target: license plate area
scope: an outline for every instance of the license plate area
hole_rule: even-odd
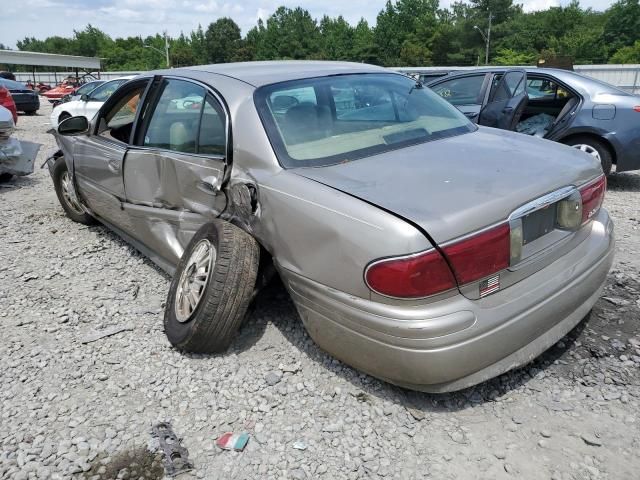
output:
[[[553,231],[556,228],[557,202],[522,217],[522,245],[527,245],[545,235]]]

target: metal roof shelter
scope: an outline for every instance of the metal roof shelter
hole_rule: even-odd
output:
[[[0,50],[0,64],[15,65],[28,65],[32,67],[35,82],[35,66],[46,66],[70,68],[74,68],[78,78],[78,71],[81,69],[87,72],[99,71],[101,67],[101,59],[96,57],[87,57],[34,52],[7,50]]]

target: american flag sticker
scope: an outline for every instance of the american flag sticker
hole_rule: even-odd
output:
[[[500,288],[500,278],[499,274],[494,276],[480,282],[479,287],[479,291],[480,297],[484,297],[499,290]]]
[[[220,448],[226,450],[231,450],[242,451],[248,443],[249,437],[248,433],[236,433],[228,432],[219,437],[216,441],[216,445]]]

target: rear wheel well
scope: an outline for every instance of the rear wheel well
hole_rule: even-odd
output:
[[[612,161],[613,165],[617,163],[617,159],[616,152],[612,145],[608,140],[603,137],[596,134],[590,133],[576,133],[567,136],[558,141],[561,143],[569,144],[571,140],[574,140],[578,138],[590,138],[598,141],[604,145],[608,150],[611,156]]]

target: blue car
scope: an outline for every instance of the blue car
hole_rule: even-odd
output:
[[[455,72],[428,82],[427,86],[447,100],[477,124],[526,133],[573,146],[599,159],[606,174],[610,173],[612,165],[616,165],[616,171],[621,172],[640,169],[640,97],[621,90],[609,84],[565,70],[553,69],[514,69],[496,67]]]

